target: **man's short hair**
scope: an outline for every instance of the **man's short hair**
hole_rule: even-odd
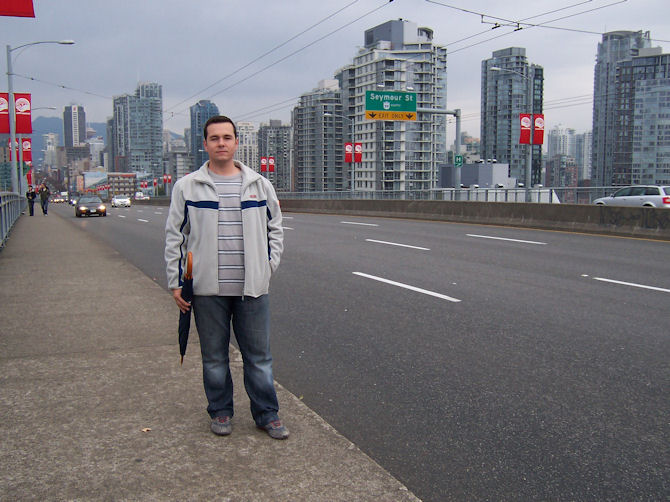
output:
[[[217,115],[212,117],[208,119],[203,129],[203,135],[205,142],[207,139],[207,129],[210,124],[219,123],[230,123],[233,127],[235,139],[238,137],[237,130],[234,122],[229,117],[221,115]]]

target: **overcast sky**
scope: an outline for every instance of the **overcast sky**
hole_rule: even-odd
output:
[[[479,137],[480,87],[480,65],[493,51],[513,46],[526,48],[529,61],[545,68],[544,100],[547,129],[559,124],[582,132],[591,129],[592,114],[593,70],[600,33],[617,30],[649,30],[654,44],[670,52],[670,22],[668,0],[521,0],[393,0],[296,0],[274,1],[248,0],[34,0],[36,19],[0,17],[0,41],[13,47],[36,41],[73,39],[76,45],[40,45],[13,51],[15,92],[32,92],[34,107],[57,107],[58,111],[34,110],[33,116],[62,116],[63,105],[78,104],[85,106],[87,121],[102,122],[112,115],[112,96],[133,93],[139,80],[163,84],[164,127],[180,134],[188,124],[188,107],[200,99],[210,99],[232,119],[258,122],[280,119],[288,123],[294,98],[312,89],[348,63],[363,44],[363,31],[392,19],[403,18],[434,30],[434,43],[448,47],[448,107],[462,109],[464,130]],[[503,20],[540,24],[560,18],[544,26],[516,30]],[[285,42],[283,46],[260,59],[253,61]],[[496,20],[503,26],[491,30]],[[0,89],[7,90],[5,78]],[[304,31],[328,17],[314,28]]]

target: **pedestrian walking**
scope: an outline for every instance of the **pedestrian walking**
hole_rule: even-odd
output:
[[[41,207],[44,215],[48,215],[48,206],[50,194],[51,193],[46,183],[42,183],[39,188],[39,192]]]
[[[26,197],[28,202],[29,211],[29,215],[32,216],[34,215],[34,205],[35,199],[37,196],[37,194],[34,189],[32,185],[29,185],[28,190],[26,193]]]
[[[192,307],[200,340],[204,388],[208,403],[207,411],[211,419],[210,429],[216,435],[228,435],[232,432],[233,402],[233,383],[229,366],[229,349],[231,322],[243,359],[244,384],[250,400],[251,413],[257,427],[264,430],[274,439],[286,439],[290,433],[278,417],[279,407],[273,381],[269,318],[269,285],[271,275],[278,267],[283,249],[282,215],[274,188],[268,180],[234,158],[239,142],[236,126],[227,116],[214,116],[205,124],[203,145],[210,158],[199,170],[180,179],[174,186],[166,227],[165,255],[168,283],[178,308],[184,313]],[[187,303],[181,296],[185,263],[188,252],[193,254],[193,301]]]

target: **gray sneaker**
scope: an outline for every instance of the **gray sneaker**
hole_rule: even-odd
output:
[[[227,416],[221,417],[215,417],[212,419],[210,428],[213,433],[221,436],[230,435],[232,431],[231,417]]]
[[[289,438],[289,432],[279,419],[276,420],[272,421],[267,424],[263,426],[259,426],[258,428],[265,430],[271,438],[281,440]]]

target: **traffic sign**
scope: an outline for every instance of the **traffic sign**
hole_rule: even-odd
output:
[[[365,109],[366,115],[366,119],[379,120],[407,120],[416,121],[416,93],[412,92],[396,91],[366,91],[366,105]]]
[[[456,155],[455,157],[455,161],[454,163],[456,167],[462,166],[463,164],[463,156],[461,155]]]

